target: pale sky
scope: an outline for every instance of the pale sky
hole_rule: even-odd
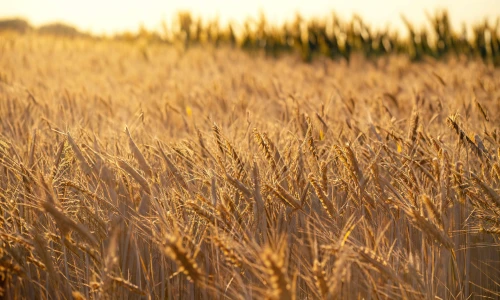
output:
[[[176,11],[183,10],[191,10],[196,16],[209,17],[219,16],[222,23],[230,20],[241,21],[248,16],[256,16],[263,10],[270,20],[279,22],[293,18],[296,12],[300,12],[304,17],[315,16],[325,16],[332,10],[345,19],[349,20],[354,13],[358,14],[368,23],[377,28],[385,27],[388,23],[401,29],[401,23],[400,13],[404,14],[409,20],[417,24],[422,24],[426,22],[425,10],[432,13],[437,9],[448,8],[455,29],[460,29],[460,24],[465,21],[470,24],[486,17],[493,23],[500,14],[500,0],[361,0],[308,0],[304,1],[294,0],[281,0],[277,1],[267,0],[242,1],[230,0],[182,0],[144,0],[138,1],[120,0],[0,0],[0,18],[17,16],[26,18],[36,25],[54,21],[62,21],[74,25],[83,30],[95,33],[108,33],[127,30],[135,31],[142,24],[149,29],[159,29],[162,19],[169,25]]]

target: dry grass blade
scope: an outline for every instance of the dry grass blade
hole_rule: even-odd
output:
[[[77,223],[68,217],[60,210],[49,201],[44,201],[42,206],[48,213],[52,215],[62,234],[64,236],[68,234],[70,230],[73,230],[83,237],[89,242],[96,246],[100,244],[98,242],[96,239],[88,229],[84,225]]]
[[[36,130],[35,130],[32,137],[31,146],[29,152],[29,157],[28,168],[32,169],[35,159],[35,153],[37,138],[37,134]]]
[[[443,78],[435,72],[433,71],[432,73],[435,78],[438,79],[439,82],[445,87],[446,87],[446,84]]]
[[[470,173],[474,183],[483,191],[485,196],[492,201],[492,203],[495,207],[500,208],[500,196],[495,190],[490,187],[485,183],[476,175],[474,173]]]
[[[57,151],[53,169],[52,173],[52,177],[55,177],[58,170],[59,165],[61,161],[61,159],[63,152],[65,144],[65,141],[62,141],[59,146]]]
[[[89,174],[91,169],[89,165],[82,152],[69,133],[68,131],[67,135],[67,139],[76,157],[80,163],[81,166],[83,171],[87,174]]]
[[[226,173],[225,176],[225,177],[228,182],[229,183],[237,189],[248,199],[249,199],[252,197],[252,193],[250,189],[245,186],[242,182]]]
[[[118,166],[125,171],[135,179],[148,194],[151,194],[151,189],[149,184],[145,178],[136,170],[125,161],[123,160],[118,160]]]
[[[128,127],[124,127],[129,140],[129,147],[137,161],[138,161],[139,165],[143,171],[146,175],[151,176],[152,174],[151,166],[149,165],[141,152],[135,143],[129,131]]]
[[[185,190],[189,190],[188,186],[186,182],[182,176],[180,172],[170,159],[165,153],[159,142],[157,142],[158,147],[167,166],[170,171],[174,176],[176,180]]]

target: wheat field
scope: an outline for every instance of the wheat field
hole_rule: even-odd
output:
[[[3,34],[0,41],[0,292],[6,299],[460,299],[500,297],[500,71],[478,60],[410,62],[407,58],[394,55],[371,61],[355,57],[348,62],[318,59],[307,65],[291,54],[275,60],[260,54],[249,55],[229,47],[193,47],[186,51],[160,44],[54,37],[31,34]]]

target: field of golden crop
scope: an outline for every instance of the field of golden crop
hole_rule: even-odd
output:
[[[352,58],[349,62],[318,59],[307,65],[293,55],[272,59],[228,48],[192,48],[183,52],[171,46],[78,38],[59,38],[30,34],[4,34],[0,38],[0,294],[7,298],[74,299],[459,299],[500,296],[500,71],[480,61],[459,61],[411,63],[404,57],[390,56],[374,61]]]

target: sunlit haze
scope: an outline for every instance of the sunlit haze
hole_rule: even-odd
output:
[[[235,21],[240,22],[249,16],[257,16],[260,11],[264,12],[271,22],[280,22],[292,18],[298,12],[307,17],[317,17],[326,16],[330,11],[334,11],[343,18],[348,19],[354,14],[360,15],[366,22],[375,27],[384,27],[389,24],[401,29],[401,14],[405,15],[409,20],[416,24],[422,24],[426,22],[426,11],[432,13],[438,9],[446,8],[449,12],[454,26],[458,27],[464,22],[471,24],[487,18],[493,22],[500,16],[500,0],[423,0],[419,1],[401,0],[379,0],[375,1],[367,0],[335,1],[317,0],[301,1],[297,0],[275,1],[257,0],[253,1],[217,0],[210,1],[198,0],[171,1],[149,0],[138,1],[98,0],[77,1],[57,0],[40,1],[36,0],[16,0],[14,1],[0,1],[0,17],[24,17],[36,25],[54,21],[61,21],[75,25],[81,29],[95,33],[110,33],[118,31],[135,30],[141,25],[149,29],[158,29],[163,19],[168,24],[178,10],[189,10],[196,16],[211,18],[218,16],[221,22]]]

